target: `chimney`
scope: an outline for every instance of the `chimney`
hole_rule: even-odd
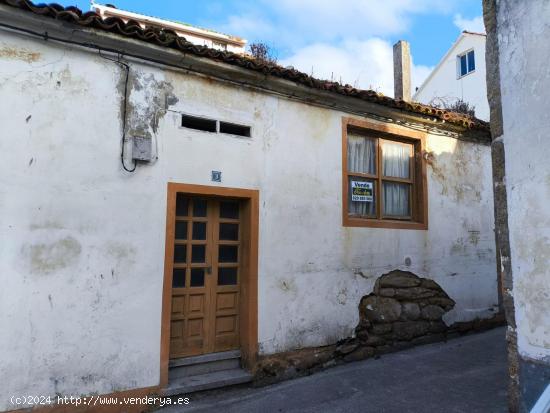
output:
[[[410,53],[410,46],[408,42],[400,40],[393,47],[394,78],[394,99],[401,99],[405,101],[411,101],[411,81],[410,68],[411,64]]]

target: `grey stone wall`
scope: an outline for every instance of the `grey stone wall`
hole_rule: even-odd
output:
[[[290,352],[277,354],[261,358],[255,369],[256,383],[265,384],[305,374],[341,363],[360,360],[424,344],[442,341],[475,331],[481,331],[504,324],[504,317],[498,315],[490,319],[478,319],[467,322],[462,322],[447,326],[442,319],[443,315],[454,307],[455,303],[434,280],[419,277],[411,272],[395,270],[377,279],[372,293],[363,297],[359,304],[360,320],[355,330],[355,336],[340,341],[334,345],[314,348],[308,348]]]

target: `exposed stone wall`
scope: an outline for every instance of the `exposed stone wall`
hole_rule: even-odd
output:
[[[483,16],[487,34],[486,49],[486,75],[488,98],[490,109],[490,119],[492,139],[492,159],[496,247],[500,260],[497,261],[497,272],[499,276],[499,285],[501,289],[501,305],[504,311],[508,325],[507,333],[509,382],[508,391],[509,410],[516,413],[519,409],[519,356],[517,346],[517,337],[513,291],[513,283],[508,218],[507,193],[505,171],[505,151],[502,137],[504,132],[503,125],[500,73],[500,64],[497,25],[498,4],[496,0],[483,0]]]
[[[355,330],[355,336],[338,342],[334,345],[321,347],[304,349],[263,357],[258,364],[255,372],[257,382],[263,384],[286,379],[345,362],[360,360],[375,356],[405,349],[413,346],[442,341],[475,331],[481,331],[504,324],[504,319],[501,314],[489,319],[477,320],[456,323],[448,327],[442,319],[443,315],[454,307],[455,303],[435,281],[425,278],[421,278],[410,272],[396,270],[384,275],[377,279],[372,293],[362,298],[359,305],[360,320]]]
[[[363,345],[376,347],[383,350],[389,347],[406,345],[411,341],[429,342],[433,339],[445,339],[439,336],[448,329],[441,317],[456,305],[435,281],[419,277],[409,272],[394,271],[381,277],[376,281],[373,293],[363,298],[359,304],[360,322],[356,330],[357,341]]]

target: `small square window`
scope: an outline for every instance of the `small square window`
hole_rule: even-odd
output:
[[[457,61],[458,59],[457,66],[458,76],[459,78],[468,74],[475,71],[475,57],[474,50],[472,50],[458,56],[457,57]]]

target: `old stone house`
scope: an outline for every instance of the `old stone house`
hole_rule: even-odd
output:
[[[70,8],[34,4],[26,0],[0,0],[1,178],[0,318],[4,333],[0,341],[0,411],[29,407],[10,403],[10,395],[171,394],[257,378],[279,376],[344,359],[355,359],[425,341],[436,340],[483,323],[499,312],[494,234],[490,139],[487,125],[478,120],[314,78],[293,69],[270,65],[231,53],[191,44],[167,30],[150,29]]]

